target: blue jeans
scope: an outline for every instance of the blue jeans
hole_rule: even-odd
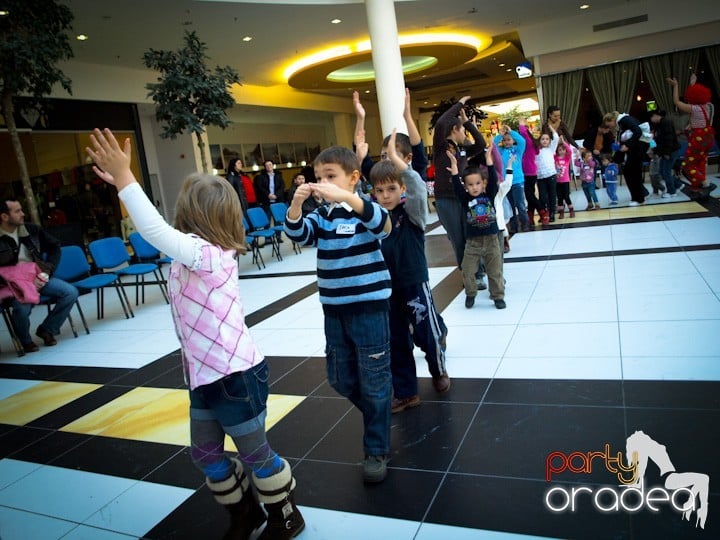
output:
[[[54,304],[53,308],[39,327],[54,335],[59,335],[61,326],[67,318],[79,294],[76,287],[60,279],[50,277],[48,283],[39,291],[41,295],[48,297]],[[21,303],[14,299],[12,306],[12,318],[13,326],[22,344],[26,345],[33,341],[30,335],[30,314],[34,304]]]
[[[524,183],[512,184],[512,185],[507,197],[513,211],[512,221],[519,219],[520,224],[525,225],[529,225],[529,219],[525,199]],[[513,223],[516,228],[518,223]]]
[[[618,183],[616,182],[607,182],[606,180],[605,184],[607,189],[607,193],[610,200],[614,202],[618,201],[617,193],[617,189]]]
[[[455,255],[458,267],[461,268],[465,247],[466,236],[465,227],[465,211],[461,203],[455,198],[441,198],[435,200],[435,206],[440,222],[445,229]],[[482,259],[476,273],[476,278],[480,279],[484,277],[484,269]]]
[[[390,451],[391,400],[392,386],[390,349],[389,310],[382,310],[357,313],[349,310],[341,313],[325,313],[324,325],[327,343],[326,348],[327,374],[329,384],[341,395],[348,398],[362,413],[364,426],[363,445],[365,455],[371,456],[388,455]]]
[[[668,194],[674,194],[676,191],[676,180],[672,172],[672,168],[675,160],[672,155],[666,159],[661,156],[659,163],[659,173],[660,177],[664,180],[665,184]]]
[[[588,203],[592,202],[597,203],[598,199],[596,194],[595,181],[587,182],[582,181],[582,188],[585,195]]]
[[[267,362],[264,361],[245,371],[232,373],[207,385],[203,385],[189,391],[190,401],[190,414],[191,420],[214,420],[222,426],[225,433],[233,437],[245,435],[259,429],[264,431],[266,411],[266,404],[269,391],[268,384],[268,378],[269,374]]]

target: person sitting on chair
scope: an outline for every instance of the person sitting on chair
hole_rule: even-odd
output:
[[[57,342],[54,336],[59,335],[61,327],[78,297],[78,291],[73,285],[51,276],[60,259],[61,249],[59,241],[47,233],[40,226],[24,222],[24,215],[20,202],[13,200],[0,201],[0,266],[16,265],[21,262],[35,262],[48,277],[47,282],[40,276],[40,280],[36,282],[40,294],[50,299],[54,306],[46,318],[37,328],[36,335],[41,338],[46,346],[54,346]],[[30,313],[34,304],[21,302],[15,299],[12,305],[12,323],[25,352],[35,352],[40,349],[32,340],[30,333]]]

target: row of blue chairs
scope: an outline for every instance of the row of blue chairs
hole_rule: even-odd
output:
[[[280,252],[279,239],[284,227],[285,217],[289,206],[286,203],[280,202],[270,204],[270,209],[273,221],[273,225],[263,208],[257,207],[247,209],[247,219],[243,218],[243,222],[248,242],[252,255],[252,262],[257,265],[258,269],[264,269],[265,265],[260,248],[264,245],[270,245],[272,248],[271,256],[275,256],[281,262],[282,256]],[[301,252],[299,245],[292,241],[293,251],[298,254]],[[260,239],[263,239],[264,243],[260,245]]]
[[[104,318],[104,290],[108,287],[115,288],[126,319],[135,316],[124,288],[123,276],[135,276],[136,305],[145,301],[145,285],[152,284],[158,285],[166,302],[169,303],[166,280],[162,270],[162,265],[171,263],[170,257],[162,257],[160,252],[143,238],[140,233],[134,232],[127,237],[139,262],[133,263],[123,240],[118,237],[103,238],[92,242],[88,245],[88,251],[98,272],[94,273],[84,249],[76,245],[61,246],[61,258],[52,276],[73,284],[83,294],[96,291],[97,315],[98,320]],[[9,331],[18,356],[24,355],[24,351],[14,331],[8,312],[11,303],[6,302],[2,306],[2,314]],[[90,333],[87,321],[78,300],[76,306],[86,333]],[[41,295],[40,302],[51,309],[52,299]],[[74,336],[78,336],[72,316],[68,316],[68,321]],[[153,273],[155,281],[146,281],[145,276]]]

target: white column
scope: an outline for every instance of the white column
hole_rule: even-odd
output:
[[[379,111],[383,136],[389,135],[394,127],[400,132],[407,133],[407,129],[403,116],[405,87],[394,6],[393,0],[365,0],[366,11],[372,51],[373,66],[375,72]]]

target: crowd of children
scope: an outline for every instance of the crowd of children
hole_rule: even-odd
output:
[[[353,102],[357,117],[354,150],[335,145],[320,152],[313,163],[316,182],[306,183],[303,174],[295,175],[283,231],[294,243],[317,246],[317,281],[324,317],[328,384],[360,410],[363,420],[363,481],[372,484],[385,480],[390,452],[391,414],[421,405],[413,350],[416,345],[424,352],[435,391],[442,394],[451,388],[445,357],[448,330],[433,300],[425,251],[425,229],[428,212],[425,149],[410,112],[410,95],[406,90],[403,112],[409,134],[393,132],[383,140],[380,162],[371,162],[364,130],[365,113],[356,91]],[[165,223],[131,173],[129,138],[121,145],[109,130],[94,130],[88,150],[98,177],[115,187],[137,229],[153,245],[174,258],[168,281],[173,319],[181,347],[183,367],[188,388],[192,463],[203,473],[213,497],[231,513],[229,537],[248,539],[265,523],[260,539],[291,539],[306,526],[294,498],[296,484],[290,465],[269,446],[265,432],[268,368],[247,327],[239,292],[236,259],[246,248],[242,219],[245,207],[230,183],[216,176],[193,174],[185,180],[176,204],[175,227]],[[508,233],[531,230],[537,210],[542,225],[576,215],[569,189],[574,164],[590,211],[600,207],[595,185],[600,170],[611,206],[618,204],[618,160],[608,153],[583,149],[577,160],[556,108],[538,139],[532,136],[524,119],[515,131],[506,126],[488,147],[464,111],[467,95],[450,108],[435,127],[435,173],[438,216],[451,237],[462,275],[466,309],[472,308],[484,284],[478,275],[487,274],[490,297],[497,310],[506,308],[502,253],[509,251]],[[648,155],[653,195],[665,197],[676,191],[667,178],[668,161],[676,146],[669,138]],[[626,123],[628,133],[620,133],[620,149],[638,135],[634,123]],[[236,458],[224,453],[224,436],[231,436],[238,450]],[[359,189],[363,175],[373,194]],[[466,145],[466,129],[472,133],[474,144]],[[652,119],[659,124],[664,116],[660,111]],[[621,126],[621,114],[610,119]]]

